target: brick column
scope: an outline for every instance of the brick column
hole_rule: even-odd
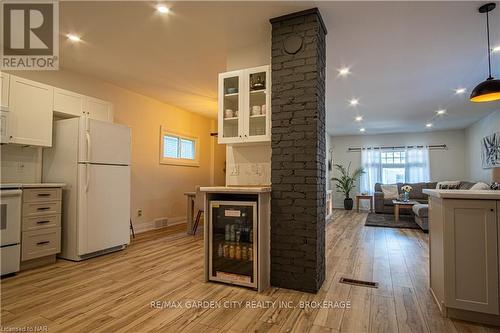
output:
[[[325,171],[325,63],[326,59],[325,38],[327,32],[318,9],[316,8],[271,19],[272,31],[272,162],[271,170],[272,186],[271,221],[271,284],[275,286],[309,292],[316,292],[320,289],[325,277],[325,200],[326,196]]]

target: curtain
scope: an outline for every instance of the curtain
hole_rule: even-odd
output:
[[[372,194],[374,191],[375,183],[380,182],[381,178],[381,168],[380,149],[362,149],[362,162],[361,164],[365,172],[361,178],[360,188],[361,192],[366,193]]]
[[[430,178],[429,155],[429,151],[428,147],[424,147],[420,148],[406,148],[406,167],[405,174],[406,182],[409,183],[428,182]]]

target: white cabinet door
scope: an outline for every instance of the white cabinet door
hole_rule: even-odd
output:
[[[0,110],[7,111],[9,110],[9,83],[10,75],[5,73],[0,73],[0,88],[1,92],[0,103]]]
[[[496,200],[445,200],[445,220],[444,247],[446,260],[444,264],[445,268],[446,306],[454,308],[498,315],[499,311],[499,301],[498,242]]]
[[[11,75],[10,80],[9,105],[10,110],[9,115],[9,121],[10,143],[48,147],[52,145],[53,100],[53,87],[36,82]]]
[[[263,142],[271,140],[270,95],[270,79],[269,66],[262,66],[245,70],[245,85],[246,91],[245,95],[244,120],[244,142]]]
[[[8,121],[8,118],[9,112],[0,110],[0,143],[8,143],[9,141]]]
[[[243,121],[244,117],[243,115],[244,99],[243,95],[246,90],[243,83],[244,79],[244,71],[234,71],[225,73],[219,74],[219,101],[218,124],[218,144],[224,144],[239,143],[243,142],[243,138],[244,126]]]
[[[92,119],[104,121],[113,122],[113,113],[112,104],[106,101],[90,97],[86,97],[86,110],[88,117]]]
[[[84,115],[84,108],[85,96],[69,91],[57,88],[54,88],[54,112],[59,115],[69,117],[74,116],[79,117]]]

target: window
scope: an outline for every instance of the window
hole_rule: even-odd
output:
[[[162,127],[160,141],[160,163],[163,164],[179,165],[194,166],[199,166],[198,151],[198,138],[173,133],[166,131]]]
[[[362,176],[360,186],[361,191],[367,193],[373,193],[374,189],[376,183],[390,184],[401,183],[407,183],[428,182],[430,177],[429,158],[429,149],[426,147],[405,147],[407,148],[390,150],[378,148],[367,148],[362,150],[361,162],[365,172]]]
[[[405,182],[406,174],[406,151],[388,151],[386,152],[381,152],[382,183],[387,184],[391,184],[401,182]]]

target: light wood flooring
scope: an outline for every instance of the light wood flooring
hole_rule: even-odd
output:
[[[202,236],[188,236],[184,234],[184,225],[138,235],[127,250],[78,263],[60,260],[55,265],[24,272],[1,281],[1,326],[6,327],[47,326],[49,332],[291,332],[500,332],[500,329],[441,318],[428,290],[428,236],[418,230],[364,227],[365,213],[335,211],[334,218],[327,225],[327,268],[326,279],[320,292],[315,295],[288,290],[273,288],[261,294],[242,288],[203,282]],[[153,309],[150,304],[156,300],[174,301],[197,300],[233,301],[294,301],[351,301],[352,309],[248,308],[218,309]],[[378,290],[338,283],[341,276],[377,281],[381,284]]]

